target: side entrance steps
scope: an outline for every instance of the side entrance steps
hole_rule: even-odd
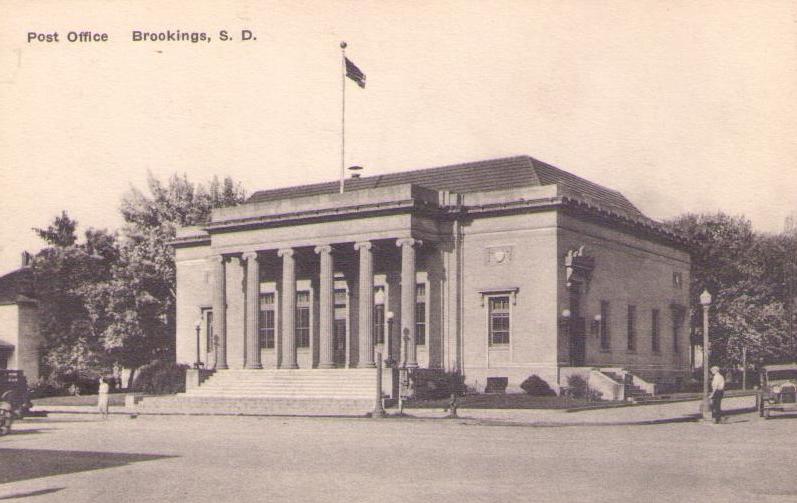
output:
[[[617,383],[625,386],[625,400],[635,402],[648,400],[652,398],[653,394],[647,391],[634,383],[635,376],[628,371],[624,374],[617,371],[605,369],[601,369],[601,373],[608,377]]]
[[[348,415],[364,415],[374,410],[376,388],[376,369],[249,369],[219,370],[198,387],[177,395],[168,397],[146,397],[139,403],[139,411],[144,412],[197,414],[254,415],[306,415],[325,416]]]

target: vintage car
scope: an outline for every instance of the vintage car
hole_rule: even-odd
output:
[[[757,398],[757,405],[760,417],[769,418],[773,411],[783,412],[792,411],[797,412],[797,363],[791,364],[765,365],[761,370],[761,386]]]
[[[29,393],[27,380],[23,372],[18,370],[0,370],[0,403],[4,403],[9,408],[16,419],[21,419],[29,410],[32,405],[29,398]]]

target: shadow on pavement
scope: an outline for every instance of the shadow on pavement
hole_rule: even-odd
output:
[[[68,451],[41,449],[14,449],[0,448],[0,466],[4,467],[0,473],[0,484],[24,480],[64,474],[122,466],[137,462],[156,460],[173,457],[162,455],[83,451]]]
[[[4,500],[21,498],[37,496],[54,493],[64,489],[63,487],[59,487],[55,488],[51,488],[23,493],[16,493],[4,496],[0,496],[0,500]]]

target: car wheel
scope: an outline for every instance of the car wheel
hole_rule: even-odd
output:
[[[12,418],[9,412],[5,410],[0,410],[0,436],[7,435],[10,431],[12,422]]]

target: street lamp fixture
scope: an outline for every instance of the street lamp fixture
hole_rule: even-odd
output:
[[[709,393],[709,325],[708,316],[709,308],[712,302],[712,297],[708,290],[704,289],[699,298],[701,304],[703,308],[703,389],[702,414],[704,419],[710,419]]]

